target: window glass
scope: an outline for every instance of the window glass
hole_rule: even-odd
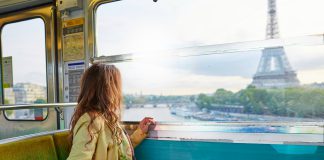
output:
[[[262,121],[273,122],[277,121],[302,122],[323,121],[324,109],[324,75],[324,66],[322,66],[324,46],[309,47],[295,46],[285,48],[285,52],[291,66],[297,75],[296,80],[289,83],[282,84],[282,78],[276,78],[275,76],[270,84],[265,80],[265,85],[274,85],[274,87],[262,86],[258,86],[254,79],[256,76],[262,54],[262,50],[227,54],[219,54],[176,58],[154,59],[142,59],[129,62],[115,63],[122,73],[124,93],[124,103],[126,107],[123,119],[126,121],[137,121],[146,116],[150,116],[154,117],[159,121],[214,121],[218,122],[231,121]]]
[[[245,1],[232,0],[160,0],[155,3],[150,0],[124,0],[111,3],[107,3],[99,6],[96,12],[96,32],[97,56],[106,55],[115,55],[129,53],[142,53],[155,54],[152,51],[196,46],[256,40],[262,40],[266,38],[267,12],[268,0],[243,0]],[[323,34],[324,22],[319,16],[324,14],[322,7],[324,5],[324,1],[320,0],[297,0],[277,0],[277,16],[279,31],[281,38],[292,37],[313,34]]]
[[[4,98],[4,104],[32,104],[47,103],[47,94],[46,71],[45,33],[45,28],[43,20],[39,18],[22,21],[5,25],[2,29],[1,39],[2,45],[3,82]],[[20,110],[9,110],[5,111],[6,117],[11,120],[43,120],[47,115],[47,109],[24,109]]]
[[[151,1],[126,0],[100,5],[96,13],[96,26],[97,56],[123,55],[131,53],[135,58],[131,61],[113,63],[122,71],[123,81],[125,110],[123,116],[124,121],[138,121],[145,116],[150,116],[160,121],[193,121],[234,122],[251,121],[272,122],[276,121],[301,122],[323,122],[324,112],[324,67],[322,63],[324,59],[324,45],[300,45],[278,46],[264,48],[256,46],[249,50],[243,45],[244,50],[239,51],[236,45],[235,51],[224,54],[215,54],[218,52],[205,52],[199,53],[199,51],[217,44],[226,44],[229,50],[232,42],[242,42],[254,40],[262,40],[266,39],[267,13],[267,1],[253,0],[240,1],[228,0],[204,0],[200,1],[192,0],[162,0],[155,3]],[[281,38],[295,37],[314,34],[323,33],[324,23],[318,17],[323,11],[320,7],[324,2],[320,0],[301,0],[297,2],[290,0],[285,1],[277,1],[277,14]],[[191,51],[196,56],[164,56],[155,52],[163,50],[185,48],[193,48],[180,50],[186,55]]]

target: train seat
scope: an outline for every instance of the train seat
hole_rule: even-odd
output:
[[[25,137],[20,138],[22,139],[7,142],[3,143],[0,143],[0,159],[7,160],[27,160],[31,159],[36,160],[58,160],[57,155],[55,148],[53,137],[52,135],[42,135],[44,136],[31,137],[33,138]]]
[[[69,145],[67,140],[68,136],[68,130],[63,130],[57,131],[46,132],[29,135],[18,137],[0,140],[0,159],[7,160],[60,160],[64,160],[68,157],[69,153]]]
[[[68,138],[68,131],[66,131],[62,132],[54,133],[53,137],[54,139],[55,146],[57,154],[58,160],[63,160],[67,159],[67,158],[69,154],[69,145],[67,140]]]

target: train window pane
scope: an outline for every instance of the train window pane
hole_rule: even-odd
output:
[[[260,66],[260,59],[264,50],[250,51],[227,54],[216,54],[197,56],[164,58],[156,58],[140,59],[129,62],[115,63],[122,73],[124,93],[124,100],[125,108],[123,118],[126,121],[137,121],[146,116],[150,116],[154,117],[159,121],[204,121],[225,122],[223,121],[240,122],[256,121],[263,122],[321,122],[317,125],[323,124],[324,111],[324,67],[321,62],[324,61],[324,46],[291,46],[285,48],[285,54],[298,77],[295,77],[293,71],[289,77],[291,82],[284,82],[283,77],[271,77],[274,79],[264,79],[257,77],[263,73],[257,71]],[[267,86],[261,86],[258,84],[273,85],[273,87]]]
[[[156,50],[179,48],[203,45],[255,40],[261,40],[265,39],[267,20],[267,6],[268,0],[246,0],[242,1],[230,0],[160,0],[155,3],[151,0],[124,0],[105,4],[99,6],[96,12],[96,40],[97,56],[108,55],[115,55],[129,53],[141,53],[154,54]],[[324,14],[322,7],[324,4],[324,0],[300,0],[297,2],[293,0],[277,0],[277,15],[279,30],[281,38],[323,33],[324,21],[319,16]]]
[[[199,1],[193,0],[162,0],[155,3],[145,0],[126,0],[105,4],[99,6],[96,13],[96,30],[97,56],[105,56],[131,54],[135,57],[133,61],[119,62],[114,64],[122,71],[123,81],[125,110],[122,119],[126,121],[138,121],[145,116],[155,117],[159,121],[182,121],[245,122],[249,121],[272,122],[276,121],[285,122],[323,122],[324,112],[324,67],[322,63],[324,59],[324,45],[315,46],[291,45],[265,48],[248,50],[244,43],[235,46],[245,48],[242,52],[237,48],[226,54],[218,54],[220,52],[192,53],[196,56],[168,56],[157,54],[164,50],[168,53],[169,49],[190,48],[194,51],[198,51],[206,47],[212,48],[215,44],[223,44],[225,50],[230,48],[232,42],[241,42],[266,39],[267,9],[267,1],[253,0],[240,1],[228,0],[224,1],[208,0]],[[319,33],[323,33],[324,22],[318,19],[319,13],[324,13],[320,6],[324,3],[320,0],[301,0],[297,3],[293,1],[277,1],[277,13],[280,30],[280,37],[285,38]],[[191,55],[187,52],[182,55]],[[310,7],[302,8],[306,5]]]
[[[28,20],[8,24],[4,26],[1,33],[2,51],[3,80],[4,100],[4,104],[28,104],[47,103],[47,94],[46,71],[45,35],[45,30],[44,21],[39,18]],[[5,111],[6,119],[15,120],[44,120],[47,116],[47,109],[24,109],[20,110],[9,110]]]

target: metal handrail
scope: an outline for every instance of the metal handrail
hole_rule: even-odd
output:
[[[10,105],[1,105],[0,107],[0,111],[5,110],[22,109],[40,108],[51,108],[64,107],[62,108],[69,107],[73,107],[77,105],[77,103],[48,103],[44,104],[26,104]]]
[[[196,122],[169,122],[159,121],[158,124],[161,125],[169,125],[194,126],[214,126],[212,125],[223,126],[233,125],[236,126],[247,126],[245,125],[254,126],[314,126],[323,127],[324,130],[324,122],[321,120],[318,121],[314,122],[288,122],[284,121],[280,122],[276,122],[272,121],[266,122],[251,121],[235,122],[230,121],[228,122],[214,122],[210,121]],[[27,104],[7,105],[0,105],[0,111],[7,110],[25,109],[46,108],[59,108],[74,107],[78,104],[76,103],[48,103],[44,104]],[[123,123],[130,124],[137,124],[137,122],[129,121],[123,121]]]
[[[267,48],[277,47],[284,46],[284,47],[289,46],[309,46],[324,45],[324,34],[315,34],[309,35],[296,37],[275,39],[259,40],[253,41],[248,41],[228,43],[208,45],[195,46],[175,49],[161,50],[154,51],[154,54],[151,54],[152,50],[148,53],[143,52],[133,53],[122,53],[115,55],[95,57],[90,58],[90,63],[116,63],[120,62],[136,60],[145,59],[145,60],[150,59],[155,59],[179,57],[186,57],[208,55],[222,54],[233,53],[244,53],[250,51],[258,51]]]
[[[28,139],[42,136],[49,135],[53,135],[57,133],[66,132],[70,130],[68,129],[64,129],[62,130],[46,131],[38,133],[31,134],[25,135],[9,138],[4,139],[0,139],[0,144],[4,144],[14,142]]]

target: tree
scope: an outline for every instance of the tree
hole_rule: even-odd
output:
[[[234,96],[234,93],[221,88],[222,89],[215,90],[217,91],[213,94],[212,101],[213,103],[220,104],[233,104],[233,103],[235,100],[233,96]]]
[[[36,99],[36,101],[34,101],[34,104],[42,104],[46,103],[46,100],[42,99]]]
[[[14,110],[6,110],[5,112],[8,117],[10,117],[14,112]],[[4,104],[9,104],[10,103],[8,99],[4,99]]]
[[[211,105],[211,98],[205,94],[199,94],[197,100],[197,102],[196,103],[198,107],[203,108],[209,108]]]

